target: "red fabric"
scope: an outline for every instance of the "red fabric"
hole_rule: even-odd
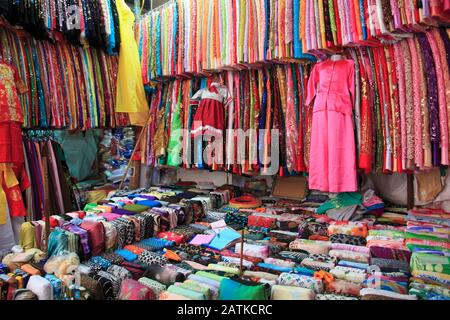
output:
[[[0,62],[0,123],[5,122],[13,121],[23,123],[23,116],[18,94],[17,88],[21,88],[21,85],[16,68],[8,64]]]
[[[248,226],[260,227],[265,228],[271,228],[275,225],[276,221],[276,219],[274,218],[263,217],[254,215],[250,215],[248,218]]]
[[[89,244],[92,250],[92,256],[96,256],[101,254],[104,250],[105,240],[104,228],[102,223],[100,222],[85,221],[79,226],[83,229],[87,231],[89,240]]]
[[[12,163],[19,164],[24,163],[24,157],[22,139],[21,128],[21,124],[18,122],[0,122],[0,163]]]
[[[161,232],[157,234],[157,237],[163,239],[176,242],[178,244],[184,243],[186,242],[186,238],[184,235],[180,235],[172,232]]]

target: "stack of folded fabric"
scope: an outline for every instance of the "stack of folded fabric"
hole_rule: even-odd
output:
[[[432,300],[450,300],[450,241],[449,237],[450,233],[450,215],[439,210],[424,209],[413,210],[408,213],[408,220],[406,232],[406,244],[412,252],[410,263],[412,278],[410,279],[409,294],[416,295],[419,299]]]
[[[365,192],[363,202],[363,206],[367,209],[366,214],[368,215],[372,215],[377,217],[381,217],[383,215],[384,211],[385,205],[382,199],[375,195],[375,193],[373,190],[369,190]]]

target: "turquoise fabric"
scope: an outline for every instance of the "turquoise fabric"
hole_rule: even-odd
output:
[[[219,297],[219,300],[268,300],[268,294],[265,289],[264,285],[257,285],[253,286],[244,284],[230,279],[226,279],[221,282]]]
[[[55,136],[57,140],[64,152],[66,162],[68,166],[70,174],[72,177],[79,181],[83,180],[97,173],[94,167],[95,162],[97,159],[98,147],[95,130],[89,130],[83,133],[76,133],[72,134],[67,131],[55,131]]]

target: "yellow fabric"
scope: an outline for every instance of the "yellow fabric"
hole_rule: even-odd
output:
[[[25,251],[36,247],[34,227],[31,222],[26,222],[21,225],[21,227],[19,233],[19,243]]]
[[[19,184],[19,183],[11,167],[11,164],[1,163],[0,166],[0,225],[3,225],[7,223],[7,218],[6,214],[7,210],[7,198],[2,186],[3,184],[3,179],[5,179],[6,184],[7,188],[11,188]]]
[[[116,2],[120,25],[120,32],[121,40],[118,71],[117,82],[116,112],[130,113],[130,120],[132,125],[144,125],[146,119],[142,119],[132,114],[137,113],[148,113],[148,104],[146,98],[141,72],[141,68],[138,50],[133,31],[133,27],[135,18],[131,10],[127,5],[124,0],[119,0]]]
[[[104,190],[93,190],[95,191],[91,191],[87,192],[87,203],[97,203],[106,198],[107,196],[107,192]]]

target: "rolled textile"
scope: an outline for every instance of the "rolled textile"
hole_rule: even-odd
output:
[[[271,291],[271,300],[315,300],[315,294],[313,290],[299,287],[285,286],[277,285],[273,285]]]
[[[450,257],[446,256],[441,256],[418,252],[414,252],[411,257],[410,265],[412,270],[417,270],[433,272],[440,273],[450,274]]]
[[[119,249],[121,250],[116,250],[115,253],[121,256],[127,261],[131,262],[136,260],[138,257],[139,256],[135,254],[128,250],[124,249]]]
[[[209,298],[207,299],[217,300],[219,295],[219,288],[213,285],[202,282],[189,279],[185,281],[184,280],[183,284],[192,285],[196,284],[195,285],[200,287],[203,288],[207,288],[209,291]]]
[[[287,272],[292,272],[293,270],[293,268],[270,264],[264,263],[258,263],[257,266],[260,271],[276,272],[280,273]]]
[[[128,250],[133,253],[137,255],[139,255],[146,250],[144,249],[134,245],[127,245],[122,249]]]
[[[132,279],[127,279],[123,281],[122,280],[120,292],[117,300],[156,300],[156,296],[152,289]]]
[[[198,292],[175,285],[171,285],[167,290],[168,292],[183,296],[192,300],[206,300],[206,296],[202,293]]]
[[[159,297],[161,293],[165,291],[168,288],[163,284],[159,283],[159,282],[149,278],[143,277],[139,279],[138,282],[152,289],[155,294],[156,297]]]
[[[50,283],[52,286],[53,300],[61,300],[62,298],[62,290],[63,290],[62,286],[62,282],[60,279],[53,275],[45,275],[45,279],[47,279]]]
[[[337,234],[344,234],[354,236],[359,236],[365,238],[368,236],[368,228],[366,223],[360,222],[345,222],[331,221],[328,227],[328,235],[331,236]]]
[[[327,255],[331,247],[331,242],[322,241],[318,241],[302,239],[297,239],[295,240],[289,244],[289,249],[292,250],[302,250],[307,252],[310,254],[322,254]]]
[[[173,285],[177,286],[193,291],[203,294],[205,298],[205,300],[210,300],[211,298],[211,293],[210,289],[204,286],[202,286],[194,281],[188,281],[190,282],[185,281],[182,283],[176,283]]]
[[[367,270],[369,268],[369,264],[365,263],[352,262],[352,261],[341,260],[338,262],[338,266],[348,267],[353,268],[355,268],[363,270]]]
[[[200,282],[206,284],[210,286],[213,286],[218,289],[220,288],[220,281],[214,280],[213,279],[197,275],[192,274],[188,276],[188,280],[192,280],[198,282]]]
[[[332,257],[336,257],[334,258],[350,261],[365,263],[369,263],[370,255],[366,253],[357,252],[341,250],[330,250],[329,255]]]
[[[417,296],[413,295],[411,295],[401,294],[389,291],[369,288],[365,288],[360,291],[361,299],[364,300],[418,300]]]
[[[102,258],[108,260],[111,264],[115,264],[119,265],[123,263],[124,262],[124,258],[121,256],[113,252],[109,253],[104,253],[99,256]]]
[[[337,279],[335,279],[335,280],[329,283],[325,283],[325,290],[327,293],[331,293],[340,294],[358,297],[360,294],[361,286],[358,284],[348,281]]]
[[[131,273],[133,279],[136,280],[140,279],[143,275],[145,271],[145,267],[144,269],[141,265],[134,263],[125,261],[121,263],[121,267],[125,268],[126,269]]]
[[[253,271],[246,270],[243,274],[244,276],[254,278],[260,278],[268,280],[277,280],[279,276],[270,273]]]
[[[145,250],[138,256],[138,260],[143,263],[147,265],[158,265],[163,266],[168,263],[168,259],[162,255],[152,252]]]
[[[132,278],[132,275],[130,271],[123,267],[115,265],[110,265],[112,266],[108,267],[106,271],[121,280],[130,279]]]
[[[51,284],[48,280],[43,277],[35,275],[31,276],[27,284],[26,290],[27,289],[31,291],[37,296],[39,300],[53,300],[53,288]]]
[[[264,258],[268,258],[269,256],[269,247],[264,245],[256,245],[245,243],[244,242],[243,254],[248,256],[255,257]],[[235,247],[235,253],[240,253],[242,244],[241,243],[237,243]]]
[[[317,279],[313,277],[290,273],[282,273],[277,280],[277,284],[287,286],[293,286],[300,287],[313,290],[315,293],[319,293],[323,292],[323,284],[321,279]]]
[[[233,279],[224,279],[221,283],[220,287],[219,296],[219,300],[268,300],[268,295],[265,286],[260,284],[256,284],[252,282],[241,280],[238,281]]]
[[[114,300],[115,298],[114,290],[113,281],[108,278],[103,276],[100,274],[95,274],[91,276],[93,280],[98,283],[101,291],[101,296],[100,293],[96,294],[95,295],[96,298],[108,300]],[[90,283],[93,284],[87,279],[85,280],[87,281],[83,283],[86,284],[86,282]],[[97,290],[97,287],[93,289]],[[82,274],[82,278],[83,280],[83,276]]]
[[[165,285],[170,285],[176,282],[181,282],[185,280],[185,275],[179,272],[175,272],[169,269],[161,267],[162,266],[156,265],[150,265],[146,270],[143,276],[157,281]]]
[[[331,260],[325,261],[317,260],[313,258],[307,258],[302,261],[301,266],[307,268],[318,271],[321,270],[328,271],[335,267],[335,263]]]
[[[241,272],[240,271],[238,268],[235,268],[223,266],[216,264],[209,264],[208,266],[208,270],[217,271],[223,272],[227,274],[233,274],[237,275]]]

